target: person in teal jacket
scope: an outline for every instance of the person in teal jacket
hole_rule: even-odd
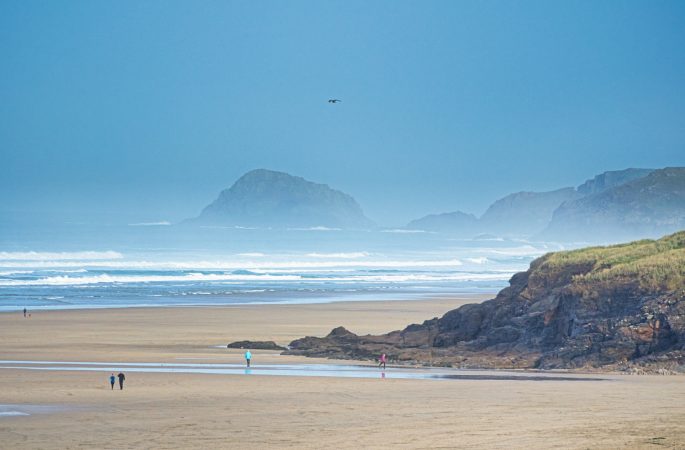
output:
[[[250,351],[251,350],[247,350],[245,354],[246,366],[249,367],[251,367],[250,366],[252,355]]]
[[[112,373],[109,379],[111,386],[112,391],[114,389],[115,381],[116,379],[114,374]]]

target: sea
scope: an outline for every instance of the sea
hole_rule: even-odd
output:
[[[478,293],[495,295],[516,272],[526,270],[532,260],[548,252],[563,249],[563,244],[499,238],[485,235],[472,239],[461,239],[444,234],[400,229],[349,230],[321,227],[284,229],[177,225],[166,222],[41,221],[14,217],[0,217],[0,311],[102,308],[314,303],[368,300],[412,300]]]

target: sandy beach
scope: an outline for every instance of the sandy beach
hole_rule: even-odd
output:
[[[0,448],[358,448],[568,448],[685,448],[685,381],[679,376],[579,375],[591,381],[412,380],[226,375],[176,373],[128,373],[124,391],[111,391],[107,379],[110,372],[46,371],[0,368],[0,405],[35,407],[29,416],[0,416]],[[273,340],[282,345],[305,335],[324,335],[340,324],[358,334],[385,332],[440,315],[460,305],[485,299],[476,295],[461,298],[388,302],[347,302],[307,305],[267,305],[212,308],[151,308],[34,312],[29,320],[16,313],[0,313],[0,359],[30,361],[155,362],[242,363],[242,352],[218,347],[235,340]],[[311,363],[344,364],[350,363],[281,356],[273,351],[254,351],[254,365]]]

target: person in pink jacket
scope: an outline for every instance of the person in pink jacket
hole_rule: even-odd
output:
[[[384,353],[380,356],[379,363],[379,368],[382,366],[385,371],[387,359],[385,353]]]

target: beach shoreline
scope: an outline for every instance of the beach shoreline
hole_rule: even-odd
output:
[[[588,381],[515,381],[504,379],[392,379],[393,367],[388,367],[388,378],[359,378],[233,374],[128,372],[124,391],[110,390],[106,368],[90,371],[49,371],[0,368],[0,405],[7,405],[8,414],[0,418],[0,435],[7,448],[237,448],[375,448],[394,446],[409,448],[457,447],[468,448],[599,448],[619,447],[641,448],[655,442],[676,448],[685,443],[685,411],[680,404],[685,392],[681,377],[601,375],[574,373]],[[289,305],[247,305],[222,307],[90,309],[42,311],[25,320],[21,314],[0,314],[0,360],[31,361],[76,361],[172,364],[212,364],[243,365],[243,350],[224,348],[227,343],[240,340],[272,340],[282,345],[305,335],[322,336],[340,324],[358,334],[383,333],[438,316],[465,303],[485,301],[490,295],[425,300],[353,302]],[[348,365],[352,362],[281,355],[277,351],[253,350],[253,365]],[[366,360],[366,370],[377,370]]]
[[[106,310],[136,309],[145,310],[152,310],[168,308],[228,308],[282,306],[315,305],[350,303],[377,303],[418,302],[463,299],[473,299],[477,302],[496,297],[499,290],[484,290],[480,292],[450,293],[407,294],[375,296],[369,293],[357,296],[351,295],[336,295],[332,294],[326,297],[318,297],[306,299],[294,296],[290,299],[271,301],[251,301],[231,303],[216,303],[202,302],[146,304],[116,304],[96,305],[78,304],[62,306],[40,306],[26,307],[29,314],[59,311]],[[23,307],[16,306],[10,307],[0,306],[0,315],[22,313]]]

